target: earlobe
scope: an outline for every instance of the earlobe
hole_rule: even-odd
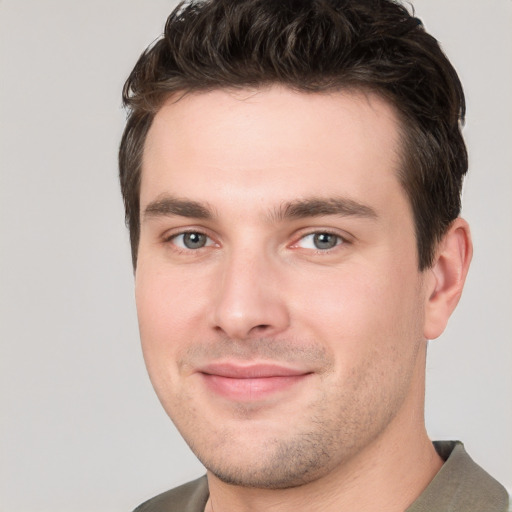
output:
[[[444,330],[451,315],[460,299],[472,256],[472,244],[469,226],[465,220],[457,217],[439,244],[434,263],[429,271],[425,315],[424,335],[426,339],[434,339],[441,335]]]

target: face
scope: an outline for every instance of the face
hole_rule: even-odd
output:
[[[425,340],[423,335],[426,292],[424,277],[419,271],[411,208],[397,178],[399,155],[397,120],[391,107],[376,96],[353,93],[306,94],[275,87],[266,89],[189,94],[174,102],[168,101],[156,115],[145,145],[141,190],[141,234],[136,275],[136,298],[144,356],[150,376],[162,405],[208,471],[227,482],[249,486],[279,488],[294,486],[340,471],[385,436],[403,437],[413,410],[421,408]]]

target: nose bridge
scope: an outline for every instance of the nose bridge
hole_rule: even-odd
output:
[[[214,322],[216,330],[221,330],[229,337],[235,339],[243,339],[253,336],[274,335],[286,328],[289,323],[289,317],[284,296],[279,289],[278,269],[279,265],[278,259],[267,252],[264,247],[249,244],[229,250],[223,262],[216,302],[214,306]]]

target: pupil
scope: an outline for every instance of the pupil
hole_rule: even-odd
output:
[[[314,245],[319,249],[329,249],[335,247],[337,243],[337,236],[327,233],[320,233],[314,235]]]
[[[183,242],[186,247],[190,249],[196,249],[204,247],[206,240],[206,236],[200,233],[196,233],[192,232],[193,233],[187,233],[184,235]]]

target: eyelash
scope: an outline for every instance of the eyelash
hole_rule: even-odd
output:
[[[312,251],[316,254],[327,255],[341,246],[349,243],[346,237],[343,236],[338,233],[328,230],[321,230],[321,229],[302,234],[291,246],[293,249],[294,247],[301,248],[298,247],[300,243],[309,237],[313,238],[316,236],[325,235],[336,238],[336,243],[333,247],[325,248],[306,248],[306,250]]]
[[[213,246],[218,245],[213,238],[203,231],[198,229],[190,229],[164,236],[163,241],[164,244],[171,244],[177,252],[187,254],[202,252],[201,250]],[[329,230],[318,229],[318,230],[306,232],[302,233],[293,243],[288,246],[293,249],[301,249],[299,243],[309,237],[313,237],[317,235],[323,235],[334,236],[337,240],[335,245],[331,248],[319,249],[321,248],[306,248],[307,251],[311,251],[315,254],[325,255],[329,254],[341,246],[352,243],[346,237]],[[207,237],[206,244],[197,248],[187,248],[178,246],[174,241],[181,236],[184,236],[188,234],[195,234]]]
[[[164,236],[163,239],[164,244],[172,244],[177,251],[184,253],[190,253],[197,252],[201,249],[215,245],[213,238],[203,231],[196,229],[187,229],[189,230],[182,231],[168,235]],[[207,238],[207,243],[203,246],[195,249],[191,248],[180,247],[175,243],[172,242],[178,238],[178,237],[187,235],[188,234],[194,234],[201,235]],[[208,243],[212,241],[214,243]]]

